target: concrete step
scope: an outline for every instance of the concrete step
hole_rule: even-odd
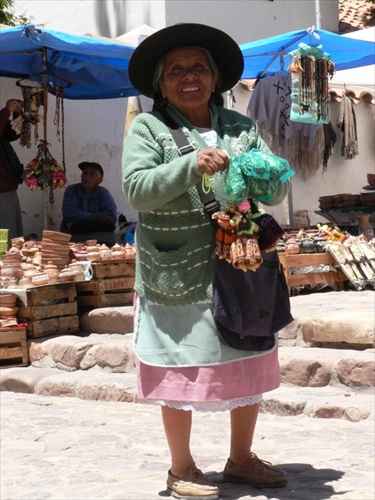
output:
[[[282,384],[280,389],[264,395],[262,411],[284,415],[304,414],[315,417],[330,418],[343,418],[356,421],[373,417],[375,376],[374,327],[374,291],[358,292],[330,292],[290,298],[295,321],[280,333],[279,337]],[[133,313],[131,307],[95,309],[80,316],[80,325],[83,330],[75,335],[64,335],[28,340],[31,366],[0,369],[0,389],[5,391],[33,393],[49,396],[69,396],[87,399],[117,401],[134,401],[136,397],[135,359],[133,347]]]
[[[136,375],[132,373],[107,373],[103,369],[95,368],[85,371],[79,370],[71,372],[49,368],[37,368],[30,366],[1,370],[0,390],[21,393],[27,393],[46,396],[67,397],[73,397],[85,400],[93,400],[127,402],[136,402]],[[341,386],[301,387],[283,383],[277,390],[264,394],[261,409],[262,413],[267,413],[286,416],[301,415],[317,418],[332,418],[349,420],[355,422],[374,417],[375,400],[373,391],[357,391]]]
[[[82,399],[131,402],[136,400],[136,386],[135,363],[132,338],[134,334],[93,334],[84,336],[62,336],[35,340],[30,350],[33,357],[32,366],[8,368],[0,370],[0,390],[49,396],[68,396]],[[280,388],[264,395],[262,405],[262,412],[280,415],[303,415],[322,418],[339,418],[354,421],[373,418],[375,405],[374,390],[374,349],[369,349],[364,351],[331,349],[311,347],[280,347],[279,354],[282,383]]]

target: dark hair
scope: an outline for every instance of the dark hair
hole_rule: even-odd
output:
[[[165,58],[168,52],[158,60],[153,76],[152,83],[154,91],[154,97],[153,110],[156,111],[164,109],[167,106],[168,102],[162,95],[160,91],[159,83],[163,78]],[[218,90],[221,85],[221,78],[220,74],[219,69],[210,52],[206,49],[199,46],[191,46],[191,49],[195,47],[200,49],[205,54],[211,70],[212,74],[218,76],[218,80],[216,84],[214,92],[211,95],[209,102],[210,103],[220,106],[224,106],[224,100],[221,94]]]

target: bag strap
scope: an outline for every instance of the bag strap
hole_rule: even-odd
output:
[[[161,113],[178,148],[179,155],[181,156],[196,150],[189,141],[181,128],[164,112]],[[204,212],[208,216],[211,223],[216,231],[216,221],[212,219],[212,215],[216,212],[220,211],[220,206],[211,189],[207,193],[203,190],[201,182],[195,184],[198,191],[203,207]]]

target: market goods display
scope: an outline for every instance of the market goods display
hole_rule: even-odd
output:
[[[69,234],[62,233],[54,231],[44,230],[41,241],[33,240],[26,241],[23,237],[15,238],[12,242],[12,246],[2,257],[2,264],[0,272],[0,289],[26,288],[69,281],[79,281],[88,279],[87,276],[92,276],[91,262],[114,262],[126,260],[131,261],[135,259],[135,246],[127,244],[123,246],[117,244],[110,248],[103,244],[97,244],[96,239],[81,243],[71,243]]]
[[[348,281],[356,290],[375,289],[375,240],[372,233],[371,239],[362,234],[356,238],[336,227],[318,224],[317,230],[301,230],[284,234],[277,247],[280,260],[284,268],[290,292],[294,288],[306,286],[325,285],[329,284],[336,290],[342,289],[344,282]]]

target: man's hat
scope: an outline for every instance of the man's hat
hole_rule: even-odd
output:
[[[100,173],[102,177],[104,176],[104,172],[102,166],[99,164],[95,162],[89,162],[85,161],[78,164],[79,169],[83,170],[82,171],[86,168],[90,167],[95,169],[96,170]]]
[[[130,60],[128,73],[131,83],[140,93],[153,99],[155,92],[152,83],[153,76],[157,63],[162,56],[173,49],[185,46],[199,46],[209,51],[218,67],[220,74],[220,85],[219,92],[222,93],[234,87],[242,75],[244,66],[243,55],[237,43],[226,33],[216,28],[200,24],[190,23],[181,23],[160,30],[147,37],[135,50]]]

